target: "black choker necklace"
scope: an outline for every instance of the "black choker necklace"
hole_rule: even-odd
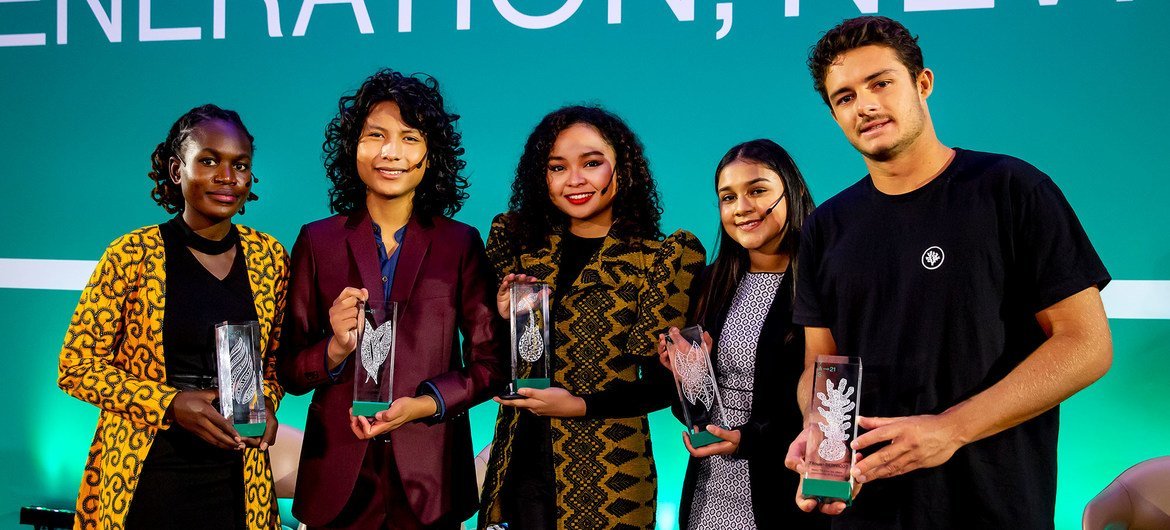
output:
[[[191,229],[183,220],[181,214],[169,221],[177,230],[181,236],[184,245],[201,253],[209,255],[218,255],[226,252],[237,245],[239,241],[239,236],[237,228],[234,224],[230,226],[228,233],[222,240],[213,240],[202,237]]]

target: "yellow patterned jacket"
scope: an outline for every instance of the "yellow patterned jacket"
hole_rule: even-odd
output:
[[[662,241],[606,238],[594,259],[587,264],[553,312],[552,382],[576,395],[593,394],[639,378],[639,364],[657,361],[657,335],[672,326],[684,327],[691,285],[706,264],[702,245],[691,233],[679,230]],[[556,486],[557,528],[575,530],[654,528],[656,512],[656,473],[650,445],[648,419],[643,411],[624,418],[550,418]],[[534,252],[516,255],[502,215],[494,219],[486,249],[498,276],[517,272],[534,276],[555,290],[560,258],[560,235],[552,233],[549,245]],[[479,527],[503,521],[499,496],[512,456],[511,440],[517,424],[517,409],[501,406],[484,488]]]
[[[162,330],[166,293],[164,242],[157,226],[148,226],[122,236],[108,246],[86,286],[67,330],[60,355],[58,384],[66,393],[101,408],[78,496],[75,528],[114,530],[123,528],[142,466],[158,430],[171,427],[164,415],[178,390],[166,383]],[[278,405],[283,392],[276,380],[274,351],[277,344],[288,273],[288,256],[278,240],[268,235],[237,224],[261,331],[261,350],[266,352],[265,396]],[[271,471],[266,453],[250,447],[243,452],[247,527],[256,530],[280,527]]]

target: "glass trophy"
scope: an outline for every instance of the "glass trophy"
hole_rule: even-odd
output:
[[[359,316],[357,327],[357,347],[352,358],[355,364],[354,375],[354,383],[353,416],[373,417],[377,412],[388,408],[393,398],[393,389],[395,354],[395,340],[397,328],[397,303],[370,299],[365,302],[358,302]]]
[[[516,392],[521,388],[531,388],[544,389],[550,386],[549,363],[550,353],[549,330],[550,302],[549,297],[550,291],[546,283],[513,283],[510,288],[510,311],[512,380],[503,399],[515,399],[523,397]]]
[[[260,341],[259,323],[255,321],[242,322],[225,322],[215,325],[217,373],[220,412],[233,423],[234,428],[242,437],[258,437],[264,435],[267,416],[262,388],[264,373],[264,365],[259,345]]]
[[[809,414],[809,430],[805,458],[807,467],[801,492],[806,498],[837,499],[851,501],[853,479],[850,471],[854,461],[854,450],[849,446],[857,435],[857,421],[860,405],[862,366],[860,358],[854,357],[819,355],[815,365],[813,393]]]
[[[713,424],[724,427],[726,415],[722,402],[708,348],[703,344],[703,329],[697,325],[680,330],[681,343],[668,335],[668,344],[673,350],[670,357],[676,386],[691,445],[696,448],[722,441],[723,440],[706,430],[707,425]]]

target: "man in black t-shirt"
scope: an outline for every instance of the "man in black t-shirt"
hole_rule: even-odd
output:
[[[859,356],[865,367],[860,427],[866,431],[852,444],[863,456],[851,469],[858,487],[852,507],[840,502],[820,503],[819,510],[835,515],[834,528],[1053,528],[1059,403],[1102,376],[1111,365],[1112,342],[1099,291],[1111,279],[1068,203],[1051,179],[1031,165],[1011,157],[946,147],[936,136],[927,105],[934,74],[924,67],[916,39],[901,24],[881,16],[848,20],[826,33],[811,53],[809,64],[816,86],[848,140],[863,155],[869,175],[822,204],[804,225],[794,321],[806,327],[806,366],[797,396],[808,411],[815,358],[820,354]],[[804,433],[791,445],[786,463],[796,471],[804,472]],[[817,501],[797,494],[797,503],[807,511],[819,508]]]

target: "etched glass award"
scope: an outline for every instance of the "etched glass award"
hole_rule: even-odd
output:
[[[258,437],[264,434],[267,416],[262,388],[264,367],[259,345],[260,341],[259,323],[255,321],[242,322],[224,322],[215,326],[217,373],[220,412],[231,421],[239,434],[244,437]]]
[[[819,355],[815,365],[813,395],[808,417],[810,426],[807,442],[805,459],[807,467],[801,493],[808,498],[851,500],[853,481],[850,470],[854,462],[854,450],[849,446],[857,435],[857,421],[860,405],[862,367],[860,358],[854,357]]]
[[[725,428],[726,416],[716,379],[708,348],[703,344],[703,329],[698,325],[679,330],[682,341],[668,336],[668,348],[672,348],[670,357],[679,399],[691,445],[696,448],[721,441],[721,439],[706,430],[707,425],[714,424]]]
[[[397,328],[397,303],[371,299],[364,302],[358,302],[359,316],[357,327],[357,347],[350,361],[355,364],[354,373],[354,383],[353,416],[373,417],[377,412],[388,408],[393,398],[394,367],[395,359],[395,339]]]
[[[550,384],[549,365],[550,352],[549,333],[550,302],[549,297],[550,290],[545,283],[513,283],[510,288],[510,311],[512,380],[504,399],[523,397],[515,393],[521,388],[548,388]]]

